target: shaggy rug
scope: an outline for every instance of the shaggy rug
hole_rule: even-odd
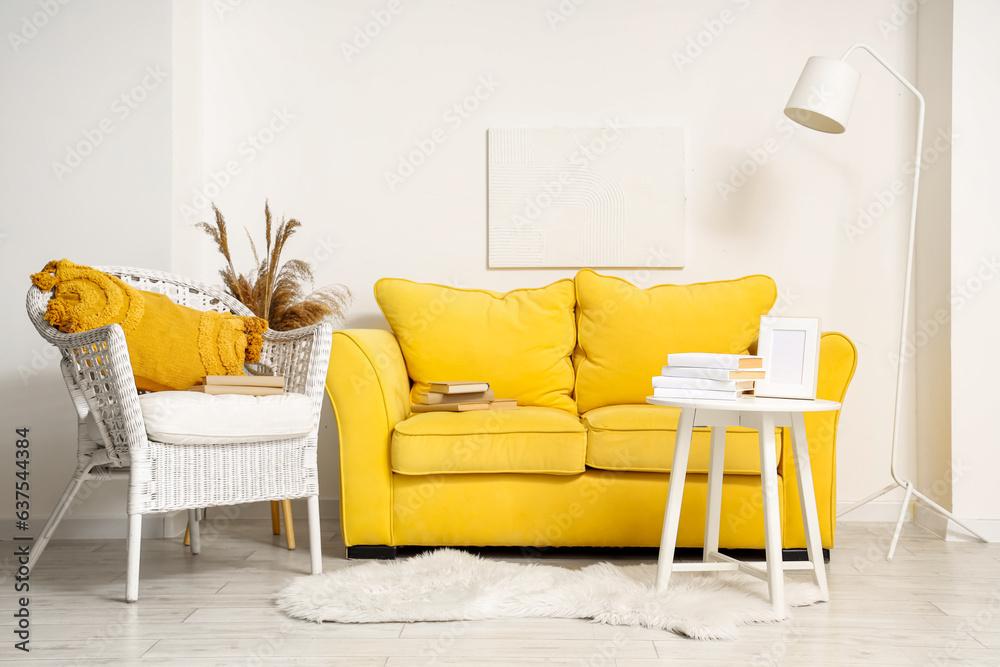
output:
[[[442,549],[395,561],[372,561],[316,576],[298,577],[278,594],[277,607],[292,617],[319,622],[361,623],[476,620],[515,617],[549,617],[591,619],[603,624],[637,626],[666,630],[697,639],[735,639],[739,625],[777,620],[768,600],[766,583],[741,573],[674,573],[667,594],[654,594],[655,564],[618,567],[609,563],[599,563],[578,569],[532,563],[513,563],[487,559],[455,549]],[[818,600],[818,591],[812,582],[786,581],[785,596],[789,607],[810,605]]]

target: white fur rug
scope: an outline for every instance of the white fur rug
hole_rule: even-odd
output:
[[[739,625],[776,620],[768,599],[766,583],[741,573],[674,573],[667,594],[657,596],[652,589],[655,578],[655,564],[620,567],[602,562],[578,570],[549,565],[513,563],[487,559],[455,549],[441,549],[406,559],[367,562],[320,575],[295,578],[278,596],[277,607],[292,617],[320,622],[359,623],[477,620],[510,617],[550,617],[592,619],[599,623],[663,629],[697,639],[735,639]],[[810,582],[785,581],[785,596],[789,607],[810,605],[818,600],[818,590]]]

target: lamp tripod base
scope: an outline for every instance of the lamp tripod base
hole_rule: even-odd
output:
[[[914,488],[912,482],[905,480],[901,481],[894,478],[893,483],[857,502],[837,514],[839,518],[897,488],[905,488],[905,493],[895,527],[892,539],[886,557],[886,561],[892,561],[911,497],[915,497],[917,501],[922,501],[926,506],[955,523],[984,543],[989,542],[986,538],[964,523],[953,514]]]

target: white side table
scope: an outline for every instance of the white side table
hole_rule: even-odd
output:
[[[841,404],[833,401],[752,397],[729,400],[672,399],[647,397],[647,404],[682,408],[677,429],[657,568],[656,591],[667,591],[671,573],[675,571],[740,571],[767,581],[772,606],[780,618],[786,618],[783,583],[783,570],[810,570],[824,600],[829,597],[803,413],[839,410]],[[725,438],[726,426],[742,426],[758,430],[765,525],[766,564],[763,569],[719,553],[719,539]],[[694,426],[711,426],[703,563],[673,563],[692,433]],[[783,562],[777,478],[775,427],[791,426],[793,452],[808,553],[808,562]]]

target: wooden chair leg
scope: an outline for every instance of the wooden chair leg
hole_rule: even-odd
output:
[[[290,501],[289,499],[281,500],[281,503],[285,525],[287,546],[289,550],[293,550],[296,548],[293,524]]]
[[[190,522],[189,522],[186,529],[184,540],[183,542],[184,546],[190,546]]]
[[[281,530],[280,525],[280,508],[279,501],[272,500],[270,501],[272,525],[272,530],[274,535],[279,535]]]

